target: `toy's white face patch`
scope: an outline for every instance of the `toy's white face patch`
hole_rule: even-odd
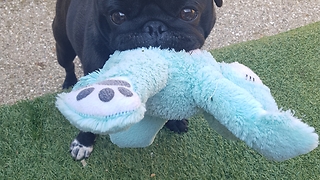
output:
[[[109,116],[134,110],[138,108],[141,104],[140,98],[138,96],[134,91],[130,83],[124,80],[109,79],[94,85],[83,88],[79,90],[68,93],[68,104],[75,110],[80,114],[84,114],[96,116]]]
[[[237,62],[233,62],[235,63],[230,63],[229,66],[231,67],[230,70],[233,70],[235,74],[238,74],[238,76],[244,78],[249,81],[252,81],[256,83],[263,84],[260,78],[249,68],[244,65]]]

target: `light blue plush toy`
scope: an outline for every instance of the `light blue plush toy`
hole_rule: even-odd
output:
[[[157,48],[141,48],[120,52],[115,52],[100,71],[83,76],[70,93],[62,93],[58,95],[56,105],[65,117],[75,126],[81,130],[101,134],[109,134],[112,142],[120,147],[146,147],[152,143],[156,135],[168,119],[185,119],[200,113],[203,113],[210,126],[219,133],[227,138],[243,140],[249,147],[254,149],[269,159],[281,161],[309,152],[318,146],[318,136],[314,129],[293,116],[291,112],[279,110],[275,101],[272,96],[268,87],[264,85],[258,76],[246,66],[238,63],[217,63],[209,52],[198,50],[190,52],[177,52],[169,50],[161,50]]]

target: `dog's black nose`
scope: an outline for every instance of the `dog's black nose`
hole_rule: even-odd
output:
[[[148,33],[152,36],[158,36],[167,31],[168,28],[167,27],[165,24],[159,21],[150,21],[146,23],[143,28],[144,32]]]

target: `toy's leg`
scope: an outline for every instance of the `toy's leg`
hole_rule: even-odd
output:
[[[211,114],[224,126],[238,138],[246,143],[250,147],[251,147],[270,159],[281,161],[294,157],[301,154],[307,153],[317,147],[318,143],[318,135],[314,133],[314,128],[310,127],[294,117],[289,113],[283,112],[265,111],[262,106],[250,93],[234,84],[228,80],[224,78],[213,79],[207,76],[206,78],[194,93],[194,97],[197,97],[196,101],[204,110]],[[210,122],[208,123],[212,125],[212,119],[206,119]]]
[[[128,130],[112,134],[110,134],[110,138],[112,142],[122,148],[127,147],[145,147],[151,145],[156,135],[166,122],[166,120],[154,117],[151,117],[146,115],[144,119],[130,127]]]
[[[281,113],[280,112],[276,114],[267,114],[266,116],[262,116],[261,119],[257,119],[253,124],[248,127],[244,124],[243,127],[237,127],[240,132],[246,136],[241,138],[248,146],[254,149],[266,157],[271,160],[281,161],[289,159],[299,155],[307,153],[317,147],[318,143],[318,135],[314,132],[314,128],[310,127],[299,120],[293,117],[289,112],[285,112]],[[228,139],[235,140],[239,140],[224,126],[217,120],[209,114],[205,112],[205,117],[211,127],[224,137]]]
[[[251,147],[269,159],[273,160],[280,161],[286,160],[302,154],[306,154],[314,149],[318,146],[318,136],[315,132],[315,129],[302,122],[298,119],[292,116],[292,115],[288,110],[287,112],[269,113],[264,115],[257,119],[251,127],[243,129],[243,133],[247,133],[245,141]]]

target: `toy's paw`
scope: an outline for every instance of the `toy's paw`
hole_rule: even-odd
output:
[[[177,132],[175,133],[180,133],[187,132],[188,130],[188,120],[184,119],[182,120],[169,120],[165,125],[166,127],[172,131]]]
[[[124,130],[143,119],[146,110],[144,105],[141,101],[139,96],[135,91],[132,85],[124,78],[119,77],[116,79],[110,79],[94,84],[92,84],[83,88],[74,90],[68,93],[60,93],[57,98],[56,106],[61,112],[70,122],[72,124],[82,131],[90,132],[98,134],[106,134],[118,132]]]
[[[76,160],[80,160],[84,158],[88,158],[93,150],[93,145],[91,146],[87,146],[89,147],[82,145],[77,139],[73,139],[75,140],[71,143],[70,148],[70,153],[72,157]]]
[[[130,83],[124,80],[113,79],[109,79],[96,84],[97,85],[89,86],[77,91],[71,96],[75,96],[73,104],[75,109],[79,112],[90,115],[107,116],[113,115],[134,110],[138,108],[141,104],[140,99],[136,93],[134,92]]]

